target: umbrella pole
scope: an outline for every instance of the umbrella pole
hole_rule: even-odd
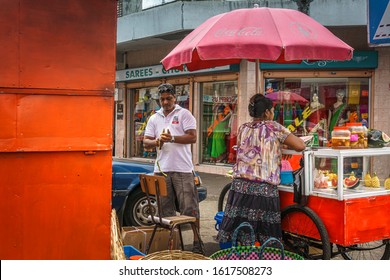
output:
[[[255,87],[256,85],[256,93],[261,93],[259,82],[260,78],[259,80],[259,61],[257,58],[256,60],[255,64],[256,62],[255,68],[256,66],[255,70],[256,80]]]

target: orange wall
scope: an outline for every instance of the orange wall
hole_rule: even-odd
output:
[[[111,167],[115,69],[116,25],[116,1],[108,0],[66,0],[0,0],[0,199],[0,259],[110,259],[111,171]]]

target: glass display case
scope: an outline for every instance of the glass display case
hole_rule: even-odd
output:
[[[390,156],[390,148],[383,148],[355,149],[322,149],[307,151],[305,153],[305,188],[306,194],[342,200],[354,198],[385,195],[390,194],[390,189],[386,189],[384,185],[385,181],[389,176]]]
[[[337,149],[321,148],[304,151],[304,185],[278,185],[282,215],[283,241],[287,244],[291,244],[292,248],[297,246],[299,252],[311,259],[327,259],[338,254],[347,259],[390,259],[390,253],[390,189],[389,182],[390,148],[349,149]],[[295,151],[284,150],[283,155],[296,155]]]

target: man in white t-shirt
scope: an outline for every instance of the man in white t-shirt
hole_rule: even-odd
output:
[[[159,99],[161,108],[153,115],[150,118],[145,129],[143,144],[145,149],[151,149],[156,148],[157,152],[157,156],[154,171],[156,174],[166,176],[166,180],[168,191],[168,196],[161,199],[162,207],[162,212],[164,216],[172,216],[176,215],[176,210],[183,215],[193,216],[197,218],[197,225],[199,229],[199,204],[197,190],[194,181],[191,144],[196,143],[197,136],[196,129],[196,120],[190,111],[176,104],[175,88],[170,84],[166,83],[160,85],[158,88]],[[204,254],[204,247],[202,243],[194,233],[194,243],[193,252]],[[175,209],[175,198],[178,201],[179,209]],[[164,128],[167,132],[163,133]]]

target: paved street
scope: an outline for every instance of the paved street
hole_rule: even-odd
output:
[[[200,202],[201,220],[201,236],[205,245],[206,255],[209,256],[213,253],[219,250],[219,245],[216,241],[217,232],[215,228],[215,223],[214,217],[217,212],[217,206],[219,194],[221,190],[230,180],[230,179],[222,175],[209,174],[205,173],[199,173],[202,179],[203,184],[208,187],[208,191],[207,200]],[[186,230],[184,234],[186,249],[192,249],[192,231]]]

